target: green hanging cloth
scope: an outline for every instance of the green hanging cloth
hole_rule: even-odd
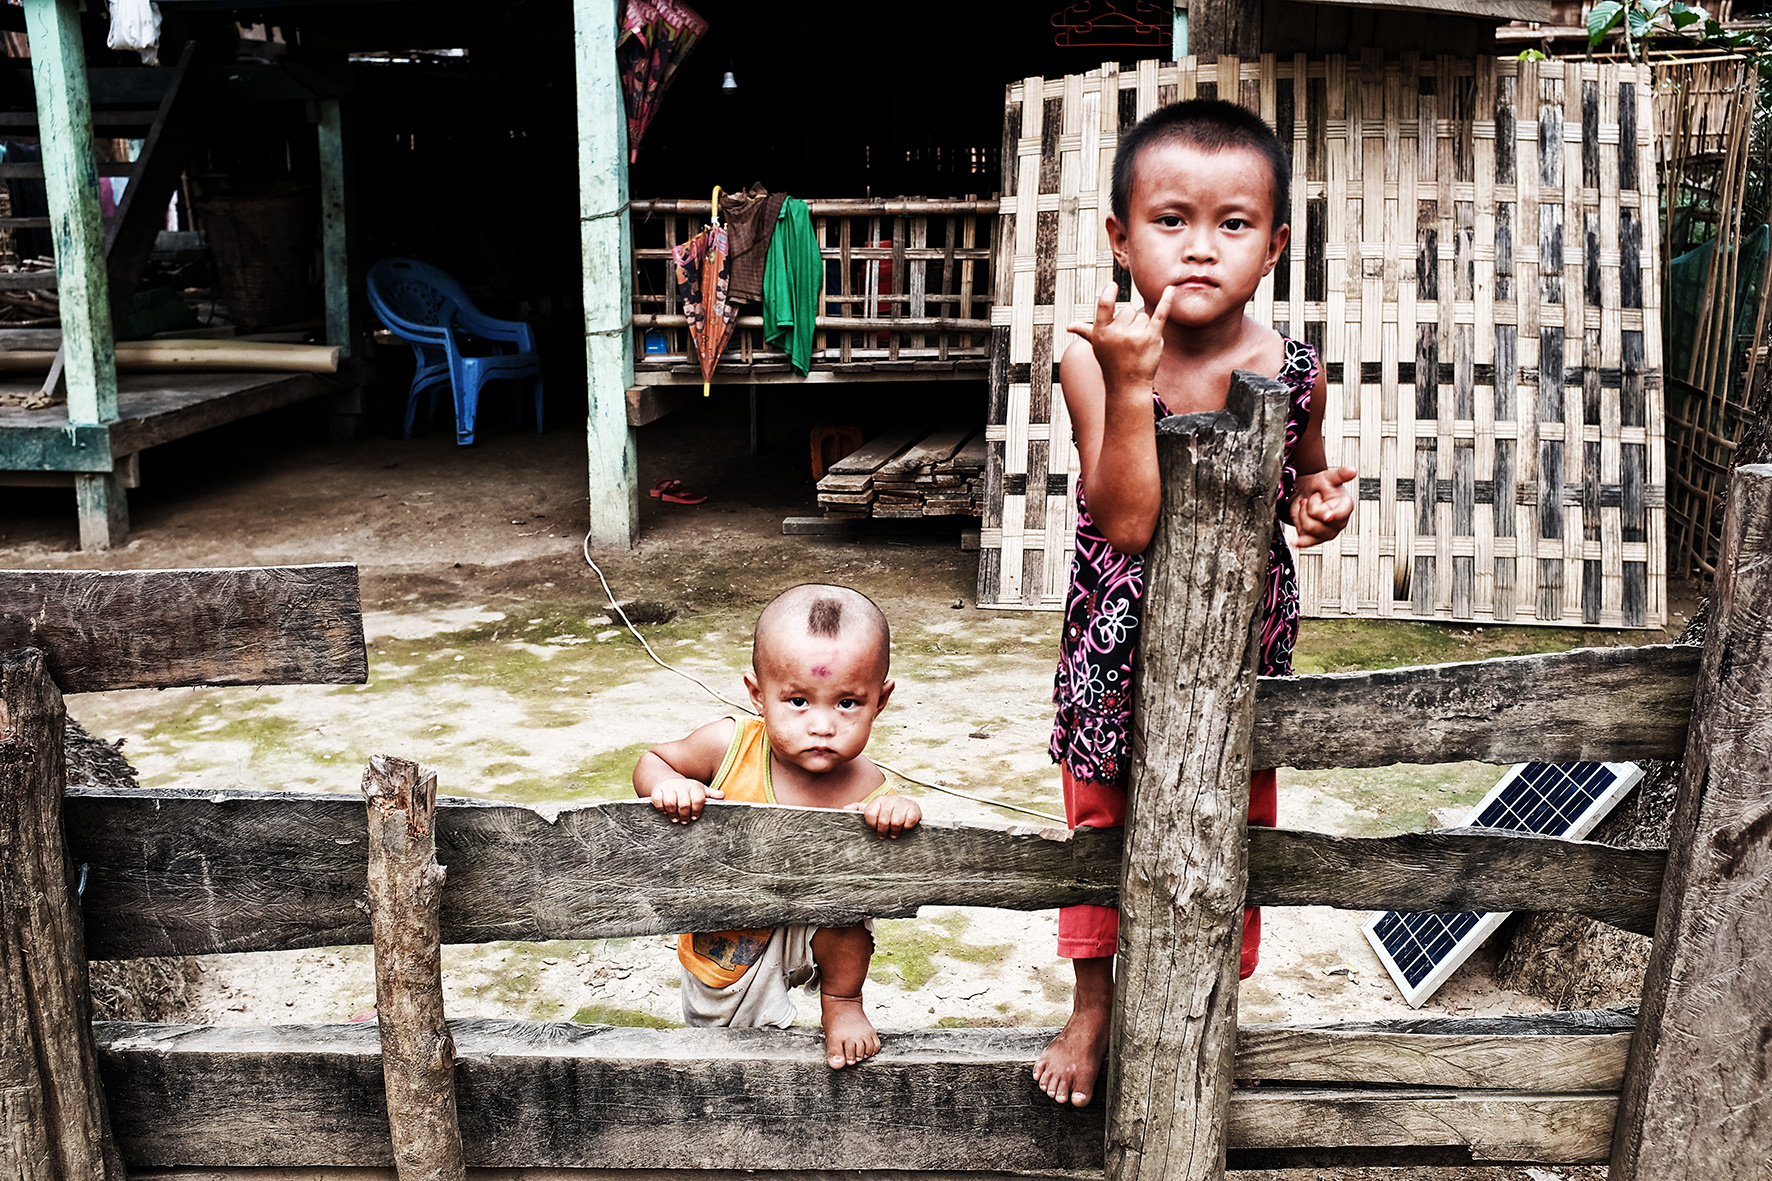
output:
[[[806,202],[789,196],[782,205],[766,257],[763,290],[764,340],[781,348],[802,376],[809,372],[823,262]]]

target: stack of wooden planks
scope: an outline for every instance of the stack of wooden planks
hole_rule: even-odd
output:
[[[935,430],[910,429],[887,432],[830,467],[817,486],[819,503],[827,518],[911,518],[927,516],[977,516],[981,514],[986,446],[981,426],[946,426]]]

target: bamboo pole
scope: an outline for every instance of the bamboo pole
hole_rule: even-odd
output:
[[[1247,813],[1259,647],[1258,627],[1288,404],[1285,388],[1276,381],[1240,370],[1233,378],[1226,410],[1167,419],[1157,433],[1162,505],[1157,530],[1147,551],[1147,593],[1137,661],[1134,736],[1120,894],[1121,935],[1109,1065],[1106,1143],[1106,1181],[1215,1181],[1223,1177],[1236,1028],[1242,913],[1247,884]]]
[[[76,876],[64,849],[62,811],[65,775],[63,737],[65,718],[62,696],[49,676],[43,652],[29,648],[0,653],[0,1172],[10,1181],[125,1181],[124,1166],[112,1139],[93,1041],[84,930]]]
[[[442,1001],[439,920],[444,871],[437,863],[435,847],[436,775],[415,762],[386,756],[373,756],[361,782],[368,811],[369,855],[367,902],[375,949],[377,1009],[390,1130],[399,1181],[466,1181],[454,1086],[455,1047],[445,1019]]]
[[[218,339],[165,339],[118,343],[115,348],[116,367],[120,370],[149,371],[175,371],[214,370],[336,373],[343,346]],[[0,372],[42,372],[50,369],[59,353],[48,350],[0,350]]]

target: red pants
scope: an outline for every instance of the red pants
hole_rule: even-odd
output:
[[[1080,905],[1059,910],[1057,950],[1061,957],[1074,959],[1112,956],[1117,952],[1118,908]],[[1072,827],[1118,828],[1125,825],[1127,794],[1117,785],[1075,780],[1068,768],[1063,768],[1063,784],[1067,823]],[[1274,827],[1277,822],[1277,792],[1275,771],[1268,769],[1256,771],[1251,777],[1248,819],[1251,825]],[[1245,908],[1240,977],[1248,978],[1257,966],[1260,937],[1260,908]]]

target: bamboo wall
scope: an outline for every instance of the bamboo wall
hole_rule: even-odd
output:
[[[1665,475],[1652,84],[1647,69],[1615,64],[1409,57],[1387,61],[1371,53],[1352,58],[1156,63],[1018,83],[1008,87],[986,499],[978,598],[983,605],[1060,608],[1068,580],[1077,465],[1056,371],[1072,318],[1093,319],[1092,294],[1115,272],[1104,228],[1108,177],[1118,132],[1162,104],[1191,97],[1229,97],[1257,110],[1292,148],[1293,245],[1258,293],[1251,314],[1317,346],[1329,384],[1322,417],[1330,461],[1357,464],[1361,475],[1357,514],[1339,541],[1299,554],[1305,614],[1640,627],[1665,621]]]

